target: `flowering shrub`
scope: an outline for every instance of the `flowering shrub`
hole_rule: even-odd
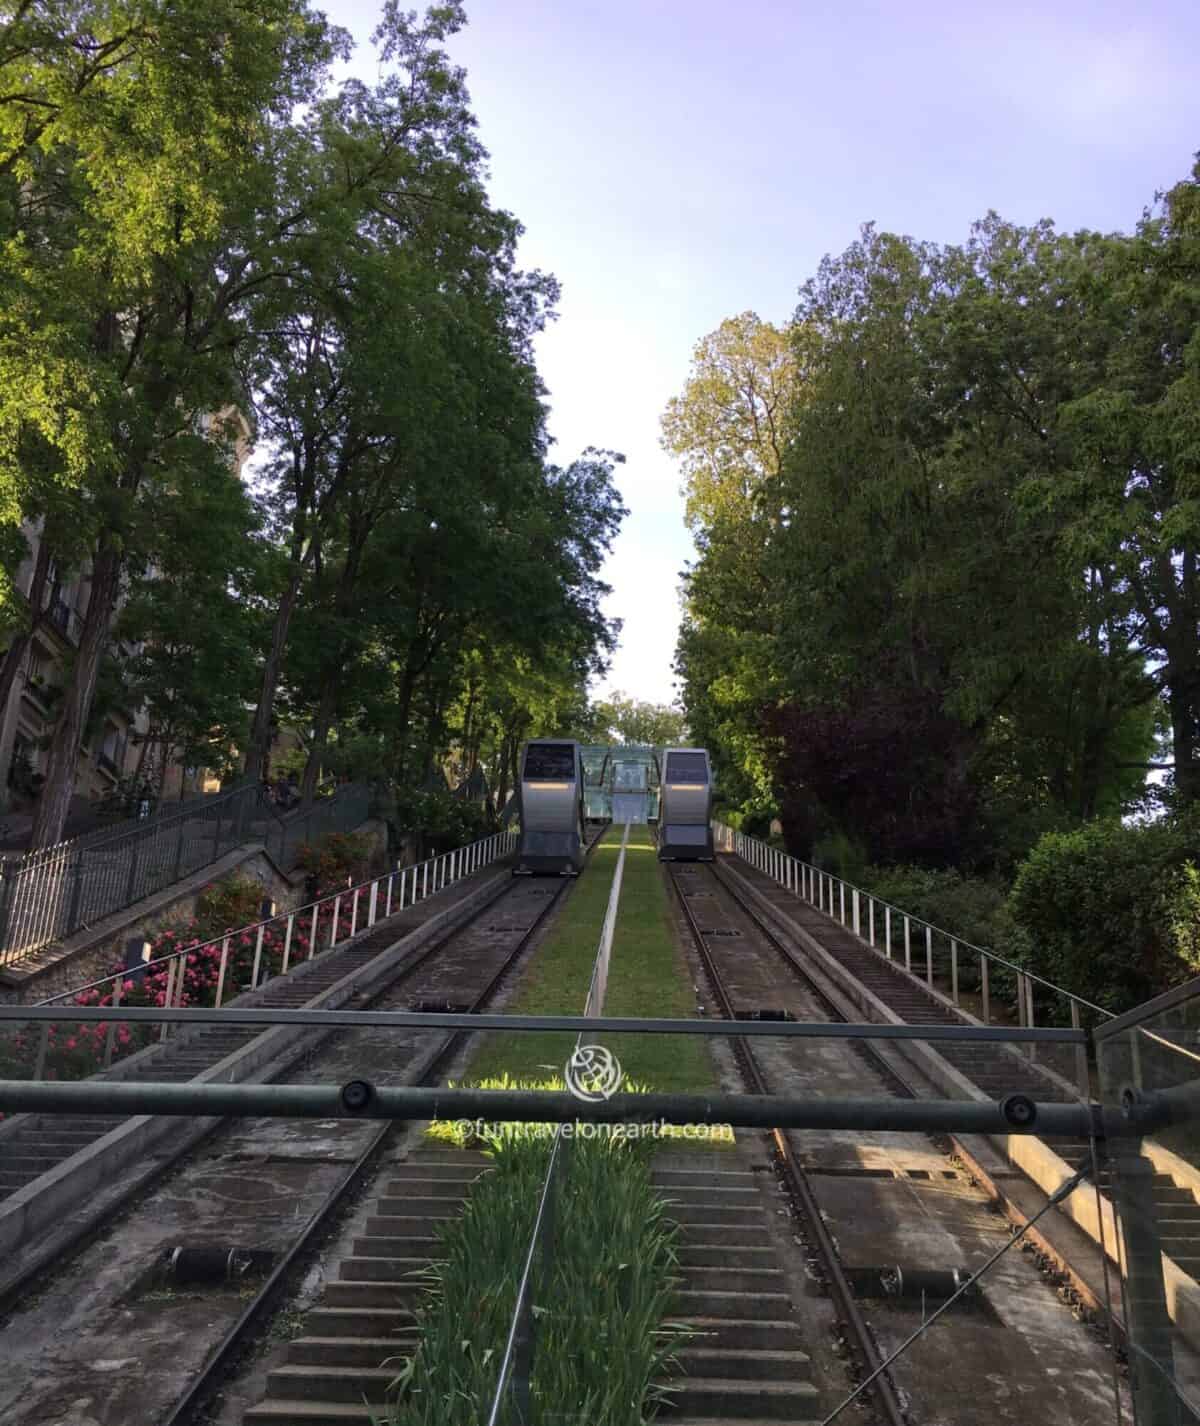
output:
[[[298,848],[296,860],[298,868],[316,878],[318,896],[328,895],[367,879],[370,858],[370,841],[365,835],[344,833],[330,835],[317,845],[305,844]]]

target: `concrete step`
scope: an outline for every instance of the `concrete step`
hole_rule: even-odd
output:
[[[385,1307],[346,1305],[320,1305],[305,1314],[305,1326],[313,1336],[322,1337],[400,1338],[415,1331],[416,1317],[411,1308],[392,1305]]]
[[[743,1224],[747,1226],[759,1226],[763,1223],[765,1214],[756,1194],[750,1202],[742,1204],[728,1204],[716,1203],[709,1199],[696,1203],[672,1198],[664,1210],[664,1216],[686,1227],[693,1224]]]
[[[786,1279],[784,1273],[776,1267],[747,1267],[724,1266],[688,1267],[681,1272],[681,1286],[687,1290],[698,1291],[753,1293],[772,1293],[785,1296]]]
[[[376,1201],[380,1215],[434,1218],[450,1218],[459,1216],[464,1199],[462,1195],[451,1197],[407,1195],[400,1197],[384,1196]]]
[[[441,1240],[431,1235],[420,1236],[372,1236],[360,1237],[353,1240],[353,1251],[355,1255],[364,1257],[387,1256],[433,1260],[441,1251]]]
[[[691,1346],[677,1350],[675,1355],[685,1376],[694,1378],[751,1380],[755,1381],[778,1380],[807,1380],[811,1378],[812,1362],[807,1353],[797,1350],[722,1349],[703,1346]]]
[[[453,1200],[460,1204],[464,1201],[473,1180],[469,1178],[431,1177],[414,1177],[388,1181],[383,1190],[384,1194],[406,1198]]]
[[[51,1154],[30,1154],[4,1154],[0,1159],[0,1167],[6,1172],[37,1176],[54,1167],[63,1160],[63,1156]]]
[[[744,1420],[801,1422],[821,1420],[820,1393],[811,1382],[742,1381],[719,1378],[677,1377],[667,1383],[672,1396],[672,1407],[662,1413],[664,1419],[697,1415]]]
[[[245,1410],[242,1419],[244,1426],[352,1426],[372,1426],[372,1408],[365,1403],[310,1402],[302,1399],[290,1400],[268,1398]]]
[[[655,1187],[707,1185],[734,1187],[756,1187],[760,1176],[751,1172],[740,1170],[657,1168],[652,1170],[651,1181]]]
[[[364,1367],[378,1368],[402,1358],[416,1348],[419,1338],[414,1326],[410,1335],[396,1338],[387,1337],[369,1338],[329,1336],[325,1337],[310,1336],[293,1340],[287,1346],[287,1358],[290,1363],[314,1366]]]
[[[322,1298],[323,1305],[340,1307],[344,1306],[365,1308],[376,1307],[394,1307],[402,1304],[411,1307],[420,1303],[428,1295],[425,1287],[417,1280],[399,1281],[394,1279],[354,1281],[337,1280],[326,1283]]]
[[[791,1302],[786,1294],[764,1292],[714,1291],[683,1288],[674,1292],[671,1304],[671,1316],[686,1319],[694,1317],[712,1317],[748,1319],[760,1314],[772,1320],[786,1320],[791,1313]]]
[[[468,1182],[474,1182],[484,1173],[492,1171],[486,1162],[476,1161],[464,1154],[460,1160],[444,1159],[407,1159],[393,1166],[399,1171],[411,1172],[416,1176],[427,1179],[438,1178]]]
[[[366,1231],[369,1236],[426,1237],[434,1236],[434,1231],[438,1224],[458,1217],[458,1212],[444,1214],[426,1215],[415,1217],[390,1215],[383,1217],[371,1217],[366,1220]]]
[[[715,1223],[704,1221],[680,1223],[681,1232],[680,1247],[722,1246],[735,1247],[757,1247],[770,1246],[770,1239],[764,1220],[738,1223]]]
[[[774,1266],[778,1259],[778,1252],[769,1246],[693,1245],[689,1239],[682,1239],[678,1250],[680,1266],[685,1269],[697,1267],[728,1267],[761,1268]]]
[[[413,1275],[427,1273],[431,1260],[427,1258],[356,1256],[341,1260],[339,1271],[340,1279],[344,1281],[409,1281]]]
[[[329,1367],[288,1363],[269,1372],[267,1386],[268,1396],[293,1400],[313,1400],[325,1403],[360,1403],[365,1401],[380,1405],[385,1401],[388,1387],[395,1381],[399,1364],[395,1367]]]

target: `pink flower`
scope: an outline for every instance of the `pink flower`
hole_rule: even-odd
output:
[[[68,1050],[73,1050],[77,1048],[77,1042],[75,1038],[71,1036],[65,1043],[65,1048]]]

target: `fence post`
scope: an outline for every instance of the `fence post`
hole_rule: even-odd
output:
[[[295,919],[294,913],[290,913],[287,920],[285,934],[285,940],[281,965],[281,975],[287,975],[290,958],[290,951]]]
[[[167,979],[164,997],[164,1009],[171,1008],[175,979],[176,957],[168,962]],[[160,1033],[160,1043],[166,1039],[170,1028],[170,1021],[163,1021]]]
[[[428,895],[429,871],[430,864],[428,859],[424,864],[422,883],[422,899],[425,899]]]
[[[222,941],[222,946],[215,1003],[215,1008],[221,1008],[227,969],[230,940],[226,935]]]
[[[104,1069],[111,1068],[117,1025],[115,1021],[109,1023],[106,1028],[105,1046],[102,1064]],[[119,1009],[124,979],[124,970],[112,982],[111,1004],[114,1010]]]
[[[1026,990],[1028,1010],[1028,1025],[1031,1030],[1035,1027],[1035,1018],[1033,994],[1033,982],[1031,977],[1026,975]],[[1029,1058],[1032,1063],[1037,1060],[1037,1045],[1033,1042],[1029,1043]]]
[[[990,1024],[989,965],[989,959],[986,954],[981,954],[981,984],[982,1006],[982,1016],[984,1024]]]
[[[925,931],[926,953],[926,980],[929,987],[933,987],[932,939],[932,931],[930,926],[926,924]]]
[[[131,853],[129,874],[127,882],[125,904],[130,905],[136,900],[135,889],[140,858],[141,835],[134,832]]]
[[[85,854],[83,848],[77,848],[72,857],[70,872],[72,881],[70,903],[68,913],[67,934],[73,932],[80,924],[80,917],[83,883],[83,859]]]
[[[33,1077],[35,1081],[43,1081],[45,1074],[45,1065],[48,1051],[50,1030],[52,1021],[45,1021],[42,1026]]]
[[[352,901],[352,909],[350,930],[349,934],[351,938],[356,934],[357,926],[358,906],[360,895],[360,888],[355,887]]]
[[[838,888],[839,892],[839,917],[841,926],[845,926],[846,922],[845,889],[845,883],[839,878]]]
[[[254,958],[252,968],[251,990],[255,990],[258,986],[261,956],[264,937],[265,925],[259,924],[257,931]]]
[[[1090,1097],[1090,1089],[1087,1060],[1086,1045],[1078,1044],[1075,1051],[1077,1081],[1082,1099],[1086,1102]],[[1077,1031],[1081,1029],[1081,1020],[1079,1003],[1074,997],[1070,997],[1071,1027]]]
[[[892,958],[891,933],[891,909],[890,905],[885,905],[885,943],[886,955],[889,960]]]
[[[952,995],[953,1003],[957,1006],[959,1002],[958,967],[958,944],[956,939],[951,938],[951,961]]]
[[[376,917],[379,883],[378,879],[371,883],[368,907],[368,928],[374,927]]]
[[[852,923],[854,934],[859,937],[861,936],[860,894],[858,888],[854,888],[851,895],[852,899]]]
[[[339,925],[341,895],[337,894],[334,899],[330,933],[329,947],[332,948],[337,944]]]
[[[313,903],[313,911],[311,923],[309,943],[308,959],[311,959],[315,953],[318,931],[318,926],[320,901]]]
[[[904,938],[905,970],[911,973],[912,966],[911,959],[911,929],[910,918],[906,915],[904,918]]]

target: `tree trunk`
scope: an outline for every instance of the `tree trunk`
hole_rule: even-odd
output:
[[[299,563],[293,563],[293,572],[278,609],[272,634],[272,639],[264,668],[259,700],[253,722],[244,765],[244,772],[256,780],[264,779],[271,740],[270,725],[290,623],[298,600],[303,572]]]
[[[72,798],[82,735],[92,705],[101,659],[108,642],[111,619],[120,581],[121,555],[106,539],[95,553],[91,577],[91,593],[72,674],[65,689],[60,713],[52,736],[45,782],[37,806],[31,836],[31,846],[35,849],[60,842]]]
[[[325,674],[319,704],[314,723],[314,733],[303,775],[301,789],[301,799],[304,804],[311,803],[314,798],[318,774],[327,747],[328,735],[333,723],[337,705],[337,696],[340,685],[340,672],[335,670]]]
[[[29,596],[31,612],[30,623],[28,630],[15,633],[0,664],[0,709],[7,708],[10,696],[33,636],[42,620],[42,608],[51,557],[48,543],[43,538],[39,544],[35,562]]]
[[[1197,708],[1193,688],[1197,682],[1195,676],[1171,670],[1169,709],[1171,718],[1174,761],[1174,785],[1180,804],[1190,807],[1200,801],[1200,764],[1197,760]]]

